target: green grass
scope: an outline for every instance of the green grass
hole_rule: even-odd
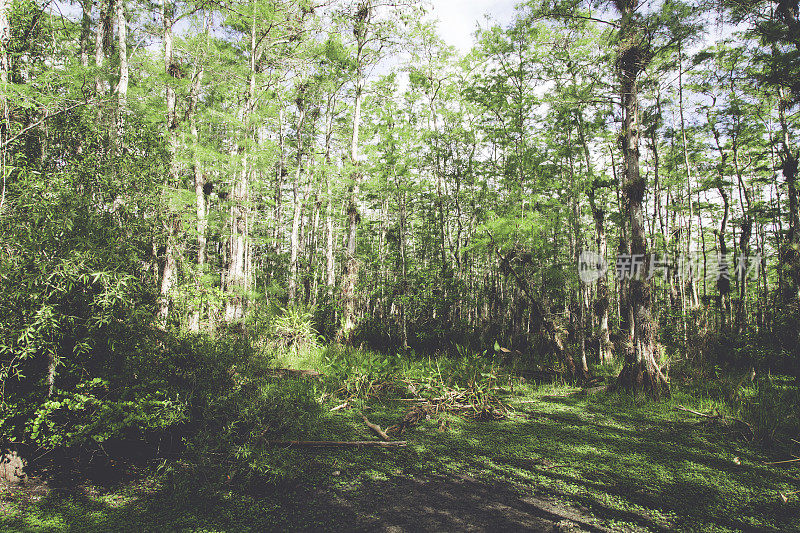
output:
[[[272,474],[244,490],[234,482],[220,487],[202,482],[202,474],[176,463],[167,473],[114,487],[52,490],[44,496],[4,495],[0,516],[0,529],[7,531],[246,531],[301,529],[351,529],[370,519],[370,503],[383,486],[409,484],[426,476],[463,477],[506,486],[517,493],[528,493],[587,510],[599,525],[622,530],[741,531],[800,531],[800,504],[796,493],[783,503],[779,493],[800,490],[800,465],[770,466],[762,463],[787,456],[761,448],[739,426],[705,422],[673,408],[679,404],[698,409],[735,409],[735,404],[697,384],[675,385],[672,399],[660,402],[609,393],[585,394],[564,385],[517,385],[505,400],[516,408],[508,420],[480,422],[448,416],[449,430],[439,433],[437,420],[425,421],[408,433],[408,448],[343,450],[272,450],[260,459],[273,463]],[[316,434],[307,438],[374,439],[354,410],[327,414]],[[370,420],[386,428],[404,413],[405,404],[386,398],[365,403]],[[303,363],[313,366],[314,361],[306,355]],[[421,372],[420,363],[407,371]]]

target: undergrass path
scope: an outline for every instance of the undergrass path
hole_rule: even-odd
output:
[[[288,468],[279,482],[267,482],[243,492],[232,486],[199,489],[202,484],[182,483],[183,474],[145,478],[109,487],[82,485],[11,491],[5,487],[0,506],[0,531],[187,531],[384,530],[388,531],[449,530],[498,531],[800,531],[800,506],[796,493],[783,502],[779,494],[800,489],[800,466],[765,466],[773,458],[746,440],[738,427],[705,422],[671,408],[683,400],[679,389],[671,402],[653,402],[603,393],[589,395],[564,387],[537,388],[526,385],[506,399],[516,409],[507,420],[478,422],[448,416],[449,429],[439,432],[439,420],[424,421],[408,433],[409,447],[388,449],[306,450],[272,450],[269,457]],[[317,438],[373,439],[355,411],[330,413]],[[404,413],[402,402],[385,401],[368,406],[369,419],[386,427]]]

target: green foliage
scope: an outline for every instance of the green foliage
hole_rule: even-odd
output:
[[[187,420],[186,405],[180,401],[164,398],[165,394],[159,391],[131,400],[112,400],[108,394],[108,383],[99,378],[77,384],[74,391],[55,391],[53,395],[37,408],[32,419],[28,421],[26,429],[31,441],[44,449],[66,448],[100,444],[110,439],[119,438],[131,432],[135,434],[164,430]]]
[[[273,320],[271,335],[271,344],[279,351],[289,351],[295,354],[302,350],[314,350],[320,348],[321,337],[314,327],[315,308],[297,305],[286,308],[280,308],[279,313]]]
[[[735,373],[717,376],[716,379],[699,381],[695,386],[694,394],[704,403],[705,408],[712,408],[722,413],[746,422],[749,426],[744,432],[747,437],[769,446],[786,445],[800,432],[800,414],[797,410],[800,400],[800,388],[786,376],[756,375],[756,379],[751,380],[749,375]]]
[[[239,482],[245,482],[259,476],[273,478],[287,475],[292,466],[285,461],[296,458],[266,443],[271,439],[308,439],[317,431],[321,410],[316,398],[316,387],[314,383],[304,379],[288,379],[271,381],[260,375],[238,376],[234,387],[208,400],[197,414],[197,430],[188,442],[188,451],[206,477],[216,481],[235,479]]]

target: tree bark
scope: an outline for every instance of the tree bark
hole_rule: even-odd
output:
[[[605,210],[598,205],[597,198],[597,192],[604,184],[594,176],[589,147],[581,112],[577,112],[579,139],[581,143],[587,171],[587,177],[590,183],[587,193],[595,226],[595,243],[598,255],[607,262],[607,240],[605,228]],[[598,356],[600,364],[610,364],[613,360],[613,346],[610,339],[609,318],[609,299],[608,282],[606,276],[600,276],[597,281],[596,293],[593,308],[598,324]]]
[[[343,302],[342,308],[343,314],[341,327],[337,335],[338,340],[342,342],[349,342],[356,325],[355,293],[360,267],[360,263],[356,255],[357,247],[357,232],[360,221],[360,215],[358,211],[357,199],[361,174],[359,162],[359,138],[363,92],[363,75],[362,54],[366,39],[366,21],[362,20],[356,24],[354,31],[357,41],[357,67],[353,121],[350,151],[350,161],[353,168],[346,210],[347,218],[347,244],[345,252],[345,266],[343,276],[342,298]]]
[[[645,177],[641,175],[639,158],[640,118],[638,99],[638,77],[648,63],[650,54],[635,18],[639,0],[615,0],[615,4],[620,12],[618,54],[617,60],[623,110],[623,121],[621,137],[624,162],[624,171],[622,192],[624,212],[629,223],[630,235],[630,246],[632,257],[647,258],[647,248],[643,209],[644,197],[647,185]],[[669,391],[668,383],[657,364],[656,325],[652,319],[651,298],[651,284],[644,273],[635,273],[629,281],[629,296],[633,314],[634,328],[633,349],[626,353],[624,365],[618,378],[618,383],[622,388],[635,392],[645,392],[656,397]]]
[[[327,296],[332,297],[335,285],[335,252],[334,231],[333,208],[334,203],[331,184],[332,161],[331,158],[331,139],[333,134],[334,112],[334,102],[332,97],[328,103],[328,122],[326,127],[325,146],[325,159],[327,167],[325,174],[326,200],[325,225],[326,257],[326,279]]]
[[[232,204],[230,214],[229,260],[226,278],[226,286],[227,294],[224,320],[229,323],[242,319],[245,314],[245,293],[247,289],[248,251],[247,203],[249,198],[250,176],[251,168],[244,140],[249,139],[251,135],[250,118],[254,102],[256,83],[257,48],[256,29],[257,24],[256,11],[254,8],[250,22],[250,49],[248,81],[245,97],[240,110],[242,129],[240,144],[236,150],[241,156],[241,169],[232,189]]]
[[[720,225],[719,231],[715,232],[718,239],[719,251],[717,257],[717,270],[718,274],[716,282],[718,290],[718,304],[720,312],[720,330],[727,331],[729,325],[730,309],[730,281],[727,271],[727,253],[726,230],[730,207],[728,195],[723,186],[719,186],[718,191],[723,201],[723,215]]]
[[[298,272],[298,263],[300,243],[300,225],[304,202],[300,192],[301,180],[303,169],[303,165],[302,130],[305,118],[305,110],[302,93],[298,98],[297,147],[296,167],[293,184],[293,212],[292,227],[290,241],[290,275],[288,287],[288,298],[291,303],[296,303],[297,294]]]
[[[9,9],[11,8],[11,0],[0,0],[0,84],[6,85],[9,80],[10,67],[8,49],[10,41],[10,22],[8,16]],[[5,89],[0,94],[0,105],[2,113],[2,122],[0,125],[0,144],[5,144],[6,139],[10,134],[10,119],[9,104],[7,100]],[[6,191],[6,150],[0,149],[0,175],[2,175],[2,184],[0,184],[0,214],[2,214],[5,205]]]
[[[80,44],[80,49],[81,65],[85,68],[89,66],[89,45],[90,33],[92,0],[82,0],[81,2],[82,10]],[[0,2],[5,2],[9,0],[0,0]],[[0,21],[0,26],[3,24]]]
[[[129,81],[129,70],[127,52],[127,23],[125,15],[125,9],[124,0],[116,0],[116,16],[118,31],[119,79],[117,86],[118,105],[117,109],[116,132],[116,143],[118,154],[122,154],[124,150],[124,138],[125,119],[127,112],[127,97]]]
[[[274,196],[274,212],[273,245],[275,254],[279,256],[281,249],[281,242],[283,238],[283,214],[282,193],[284,176],[286,172],[285,167],[285,146],[284,123],[284,110],[282,106],[279,110],[278,121],[278,139],[279,149]]]
[[[169,171],[165,185],[165,192],[178,183],[177,143],[176,95],[170,79],[178,76],[174,63],[173,44],[174,5],[168,0],[163,0],[162,7],[164,58],[164,67],[168,79],[165,91],[167,136],[169,159]],[[162,327],[166,326],[171,306],[171,293],[177,282],[177,257],[176,242],[179,231],[180,221],[177,215],[169,210],[166,215],[165,228],[167,235],[165,261],[161,277],[158,322]]]
[[[195,302],[189,320],[189,331],[198,332],[202,329],[204,283],[203,279],[207,256],[207,247],[208,209],[205,189],[206,185],[205,174],[198,156],[198,152],[200,145],[197,123],[197,111],[199,100],[199,95],[204,75],[205,47],[197,60],[190,95],[188,117],[190,122],[191,136],[194,148],[193,153],[193,173],[195,193],[196,213],[197,248],[195,286]],[[205,39],[207,39],[211,16],[210,12],[205,12],[203,22]]]
[[[792,285],[784,299],[789,302],[800,306],[800,215],[798,211],[798,192],[796,183],[800,154],[792,150],[789,128],[786,116],[786,112],[789,106],[791,96],[783,87],[780,91],[779,112],[779,118],[781,129],[780,147],[779,154],[781,165],[781,169],[787,185],[789,213],[789,231],[783,254],[783,261]]]

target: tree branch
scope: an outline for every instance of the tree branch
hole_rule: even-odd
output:
[[[51,118],[67,112],[75,108],[86,105],[92,102],[86,101],[88,102],[81,102],[74,104],[55,112],[45,115],[41,119],[34,123],[30,124],[21,130],[15,135],[6,140],[0,145],[0,149],[5,149],[10,144],[27,133],[29,131],[37,127],[42,124],[47,120]]]

